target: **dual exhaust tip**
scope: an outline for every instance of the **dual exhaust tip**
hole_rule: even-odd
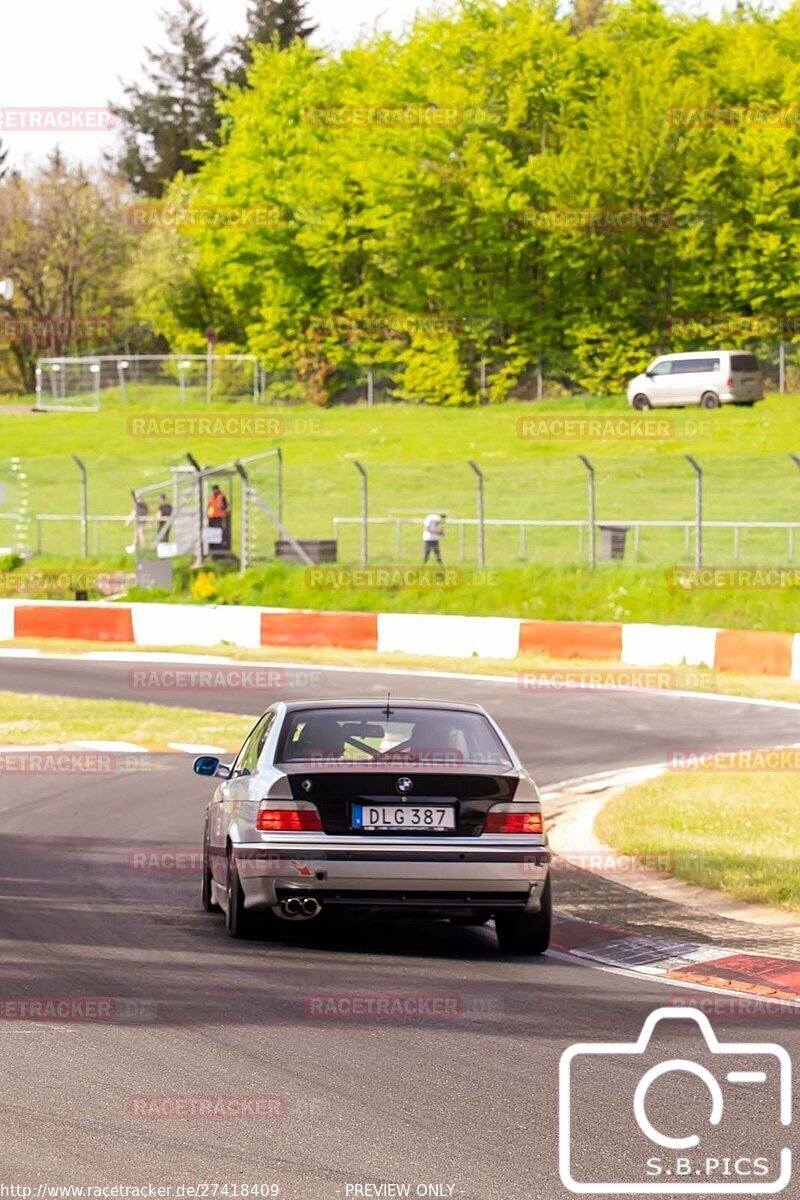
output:
[[[297,919],[310,919],[317,916],[323,908],[321,904],[314,896],[292,896],[283,900],[280,905],[281,911],[285,916]]]

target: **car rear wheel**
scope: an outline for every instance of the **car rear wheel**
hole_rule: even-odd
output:
[[[549,948],[552,918],[551,888],[549,878],[544,887],[539,913],[498,913],[495,918],[496,931],[500,948],[503,953],[514,955],[541,955]]]
[[[201,901],[203,909],[207,912],[219,912],[219,905],[212,900],[212,890],[211,888],[212,876],[210,868],[210,848],[207,835],[204,837],[203,850],[202,881],[201,890]]]
[[[252,914],[244,908],[244,895],[232,849],[229,847],[227,857],[226,888],[226,902],[225,923],[230,936],[237,938],[245,938],[251,933],[253,923]]]
[[[637,410],[647,410],[651,408],[651,404],[647,396],[640,394],[635,396],[632,403],[632,407]]]
[[[718,396],[712,392],[706,392],[701,399],[701,406],[705,409],[714,409],[720,407],[720,401]]]

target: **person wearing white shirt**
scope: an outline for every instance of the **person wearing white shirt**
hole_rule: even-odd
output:
[[[423,562],[426,563],[432,554],[440,565],[442,561],[440,549],[440,542],[444,535],[444,522],[446,514],[442,513],[432,513],[424,518],[423,529],[424,557]]]

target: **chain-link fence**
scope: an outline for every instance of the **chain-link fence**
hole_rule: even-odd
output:
[[[497,566],[534,562],[556,564],[586,563],[590,557],[590,474],[578,455],[516,460],[475,460],[481,479],[468,462],[404,463],[361,460],[367,479],[367,561],[413,563],[422,556],[422,520],[430,512],[447,514],[443,551],[448,562],[479,562],[481,537],[479,486],[483,494],[483,556],[486,564]],[[110,559],[129,553],[136,534],[133,493],[141,492],[149,508],[141,536],[151,551],[159,539],[158,507],[163,493],[171,507],[183,511],[192,538],[199,528],[194,469],[183,455],[175,455],[171,463],[103,457],[85,459],[88,503],[84,528],[80,469],[67,457],[0,459],[0,553],[80,558],[85,544],[90,557]],[[230,505],[230,550],[245,564],[265,563],[275,556],[275,542],[284,538],[273,516],[298,539],[336,539],[338,562],[357,563],[362,558],[363,481],[351,458],[319,462],[300,461],[275,449],[245,459],[249,491],[234,466],[235,451],[198,467],[215,469]],[[745,457],[701,456],[703,558],[706,563],[790,564],[800,556],[800,470],[788,454]],[[625,563],[672,564],[694,561],[697,529],[696,474],[684,456],[613,457],[597,453],[588,457],[594,472],[594,525],[628,526]],[[208,487],[202,494],[199,514],[207,514]]]

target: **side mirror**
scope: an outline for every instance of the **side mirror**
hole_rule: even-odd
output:
[[[231,768],[221,763],[218,757],[211,755],[202,755],[195,759],[193,766],[194,772],[199,775],[209,777],[216,777],[227,779],[231,778]]]
[[[653,378],[653,371],[651,368],[648,368],[644,371],[644,375],[649,378]]]

